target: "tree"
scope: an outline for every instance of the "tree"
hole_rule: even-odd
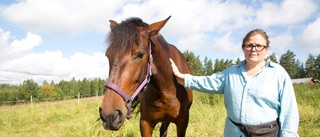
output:
[[[64,95],[62,96],[67,96],[65,95],[70,96],[75,96],[77,93],[76,94],[72,92],[70,92],[69,83],[66,81],[65,80],[61,80],[57,86],[62,90],[59,90],[57,91],[58,93]]]
[[[320,80],[320,54],[319,54],[316,59],[315,62],[315,73],[316,71],[315,78],[316,78]]]
[[[75,77],[74,77],[69,81],[69,85],[70,95],[77,95],[79,91],[79,86],[80,88],[81,83],[76,81]]]
[[[59,98],[61,99],[65,98],[65,94],[61,88],[60,88],[58,84],[51,85],[53,86],[53,91],[57,93]]]
[[[184,56],[187,62],[190,67],[191,71],[193,75],[203,75],[204,73],[202,67],[203,69],[202,64],[200,60],[198,55],[196,58],[193,52],[185,51],[184,53],[183,51],[183,56]]]
[[[297,77],[295,78],[304,78],[306,76],[305,72],[305,68],[303,63],[300,63],[299,67],[298,68]]]
[[[19,90],[19,100],[29,100],[31,95],[34,98],[38,98],[39,88],[38,84],[31,79],[23,81],[22,85],[20,85]]]
[[[18,99],[18,86],[14,85],[4,84],[0,84],[0,104],[15,104],[15,103]]]
[[[106,83],[107,79],[100,79],[99,77],[99,87],[98,94],[101,95],[104,93],[105,89],[105,81]]]
[[[240,58],[238,57],[235,63],[236,64],[240,64],[241,62]]]
[[[205,57],[204,62],[204,74],[207,75],[212,75],[214,70],[213,69],[213,64],[212,60],[207,58],[208,57]]]
[[[88,80],[85,78],[84,78],[81,83],[80,90],[81,88],[80,92],[81,90],[80,94],[83,96],[90,96],[91,94],[91,85],[89,81],[90,80]]]
[[[222,71],[224,67],[223,64],[224,61],[221,61],[218,59],[215,60],[214,69],[214,73]],[[222,60],[223,60],[223,59],[222,58]]]
[[[99,79],[96,78],[90,81],[91,88],[90,86],[91,92],[91,96],[95,96],[99,91],[100,90],[99,85]]]
[[[276,56],[276,55],[277,54],[273,53],[266,58],[273,62],[278,63]]]
[[[315,65],[316,67],[315,63],[315,59],[313,55],[309,54],[308,57],[308,58],[305,64],[306,64],[305,68],[306,66],[306,77],[309,77],[314,78],[316,75],[315,69],[316,71]]]
[[[47,83],[45,83],[40,87],[39,94],[39,98],[43,99],[47,99],[52,100],[50,99],[55,98],[59,97],[59,93],[57,93],[57,92],[52,89],[54,89],[52,85]]]
[[[294,71],[295,69],[293,76],[290,78],[303,78],[305,73],[304,72],[304,68],[300,68],[302,63],[297,59],[294,65]]]
[[[227,59],[224,63],[225,65],[223,69],[229,68],[230,67],[234,65],[233,62],[233,60]]]
[[[280,64],[287,72],[292,79],[293,77],[297,71],[296,65],[295,62],[295,54],[289,50],[287,52],[280,57]]]
[[[226,60],[222,59],[221,60],[217,59],[215,60],[214,69],[214,73],[222,71],[225,69],[234,65],[233,62],[233,60],[227,59]]]

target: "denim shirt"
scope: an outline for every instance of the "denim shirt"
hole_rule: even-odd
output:
[[[202,92],[214,94],[224,94],[224,102],[227,113],[226,123],[224,131],[224,137],[246,136],[230,121],[230,119],[237,123],[240,123],[244,125],[257,125],[267,123],[275,120],[279,117],[279,124],[280,128],[279,135],[282,137],[291,136],[299,136],[297,132],[298,129],[299,117],[297,104],[293,87],[290,77],[283,67],[278,64],[268,61],[264,67],[258,73],[251,77],[246,76],[245,61],[243,61],[238,65],[228,68],[221,72],[218,72],[210,76],[193,76],[189,74],[185,74],[184,85],[185,87]]]

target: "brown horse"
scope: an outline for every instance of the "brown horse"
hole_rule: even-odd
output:
[[[171,121],[176,125],[177,132],[177,136],[181,137],[185,135],[189,120],[189,110],[191,106],[193,97],[191,90],[185,89],[181,80],[176,78],[173,74],[169,58],[172,58],[182,73],[190,73],[190,69],[186,61],[180,51],[174,46],[166,42],[164,38],[158,33],[170,18],[169,16],[167,19],[149,25],[138,18],[130,18],[124,21],[119,24],[114,21],[110,20],[110,25],[111,31],[108,38],[109,45],[106,52],[109,62],[110,69],[109,74],[109,80],[106,84],[106,88],[100,110],[100,118],[102,119],[104,128],[111,130],[118,130],[123,124],[126,117],[130,119],[131,115],[132,107],[135,107],[136,101],[140,102],[140,128],[141,136],[146,137],[152,136],[153,130],[158,122],[162,122],[160,129],[160,136],[166,136],[168,127]]]

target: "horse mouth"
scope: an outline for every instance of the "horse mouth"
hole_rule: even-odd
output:
[[[103,114],[102,110],[100,110],[100,117],[103,123],[103,125],[104,129],[109,130],[115,130],[113,131],[119,130],[119,129],[123,124],[125,120],[125,116],[123,114],[120,110],[114,111],[113,113],[106,115]]]
[[[107,122],[103,122],[103,125],[104,129],[108,130],[112,130],[115,131],[120,130],[118,129],[122,126],[120,125],[121,126],[116,126],[112,124],[108,124]]]

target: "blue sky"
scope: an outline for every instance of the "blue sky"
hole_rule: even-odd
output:
[[[168,42],[175,45],[182,52],[188,50],[195,53],[202,59],[206,56],[211,59],[229,59],[244,58],[241,48],[241,41],[247,32],[253,29],[260,28],[265,30],[269,36],[271,42],[269,52],[280,56],[288,50],[292,51],[296,54],[296,58],[304,62],[309,54],[316,55],[320,54],[320,1],[316,0],[269,0],[264,1],[258,0],[163,0],[119,0],[115,1],[107,0],[1,0],[0,4],[0,83],[7,83],[18,84],[27,79],[32,79],[41,84],[44,80],[51,81],[70,80],[73,76],[77,79],[90,78],[107,78],[109,69],[107,59],[104,55],[107,46],[106,37],[109,31],[109,19],[119,22],[130,17],[139,17],[149,24],[172,16],[167,24],[160,32]]]

